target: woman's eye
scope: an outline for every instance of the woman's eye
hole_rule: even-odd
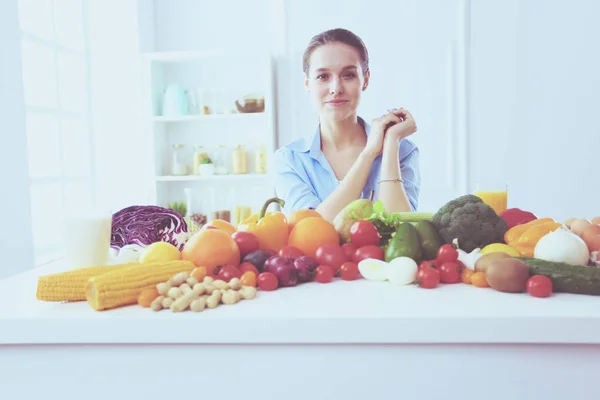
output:
[[[347,73],[343,76],[347,78],[352,78],[356,77],[356,74],[351,72]]]
[[[317,76],[316,79],[326,79],[327,75],[325,74],[321,74]]]

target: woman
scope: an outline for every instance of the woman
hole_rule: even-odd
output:
[[[275,185],[276,195],[285,201],[284,212],[288,214],[299,209],[314,209],[330,222],[348,204],[359,198],[369,198],[373,189],[376,201],[380,199],[388,212],[417,211],[420,184],[420,176],[418,162],[418,149],[415,144],[405,138],[416,132],[416,124],[411,114],[403,108],[389,110],[386,114],[373,120],[370,125],[356,114],[362,92],[368,88],[370,76],[367,50],[361,39],[350,31],[342,29],[333,29],[314,36],[304,53],[303,62],[305,85],[319,111],[319,125],[311,137],[295,141],[277,150],[274,155]]]

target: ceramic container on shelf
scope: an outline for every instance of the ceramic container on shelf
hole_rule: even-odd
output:
[[[184,88],[176,84],[170,84],[166,89],[164,94],[162,106],[162,116],[184,116],[188,114],[188,101],[187,94]]]
[[[213,163],[203,163],[205,164],[200,164],[198,167],[199,171],[199,175],[205,177],[209,176],[213,176],[215,173],[215,167]]]

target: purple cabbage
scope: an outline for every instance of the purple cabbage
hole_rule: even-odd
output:
[[[189,237],[188,226],[183,216],[178,212],[170,208],[166,208],[152,205],[135,205],[123,209],[112,215],[111,246],[112,247],[120,250],[123,246],[135,244],[145,247],[153,243],[163,241],[171,244],[182,250],[185,243]]]

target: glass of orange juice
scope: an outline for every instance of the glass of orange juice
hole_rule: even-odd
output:
[[[508,204],[508,186],[506,183],[494,182],[477,184],[474,195],[480,198],[485,203],[492,207],[498,215],[507,209]]]

